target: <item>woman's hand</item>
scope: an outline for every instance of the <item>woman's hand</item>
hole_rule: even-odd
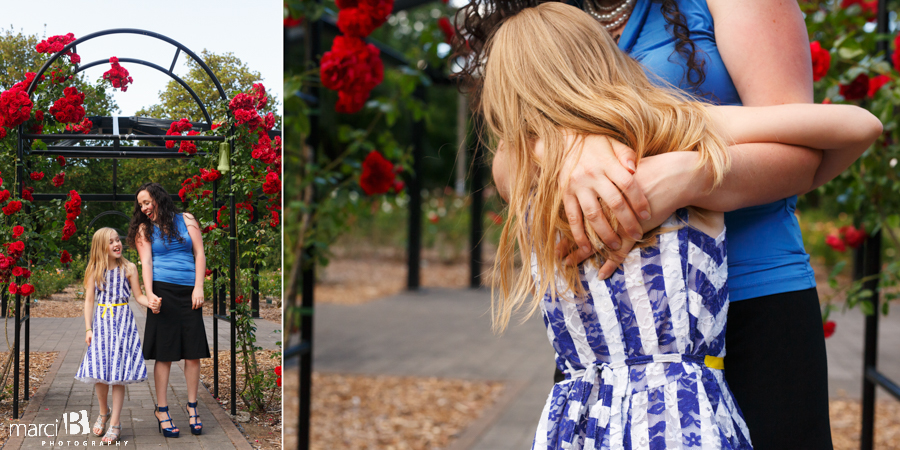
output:
[[[590,135],[585,138],[580,158],[567,157],[561,174],[564,181],[563,200],[566,215],[576,243],[579,248],[573,255],[574,260],[583,260],[594,252],[583,228],[584,217],[607,247],[615,251],[622,248],[622,239],[611,227],[603,213],[600,199],[610,208],[618,220],[621,235],[639,240],[643,233],[640,221],[651,218],[649,203],[633,176],[636,156],[633,150],[618,141],[604,136]],[[577,144],[575,135],[568,135],[567,142],[570,148]],[[535,151],[539,154],[541,142],[537,142]]]
[[[195,286],[192,293],[192,309],[198,309],[202,307],[204,303],[204,290],[202,286]]]
[[[154,314],[158,314],[160,310],[161,306],[161,297],[156,296],[153,292],[148,292],[147,295],[149,308]]]
[[[87,345],[90,345],[92,340],[93,335],[92,330],[87,330],[86,333],[85,337],[85,341]]]

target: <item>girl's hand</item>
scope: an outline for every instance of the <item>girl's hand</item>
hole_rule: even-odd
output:
[[[91,344],[93,334],[91,329],[86,331],[85,340],[86,344],[89,345]]]
[[[600,199],[613,211],[620,225],[620,233],[633,239],[640,239],[643,233],[640,221],[650,219],[650,207],[648,201],[633,175],[635,168],[635,154],[633,150],[616,140],[597,135],[585,136],[580,158],[567,158],[561,173],[561,179],[569,181],[564,185],[563,200],[567,218],[579,250],[575,252],[574,258],[580,261],[593,254],[594,250],[584,232],[583,222],[585,218],[606,246],[615,251],[622,248],[622,241],[619,235],[612,229],[602,211]],[[570,147],[576,143],[575,136],[570,135],[567,140]],[[540,153],[541,142],[537,142],[535,150],[536,154]]]
[[[147,294],[148,301],[148,305],[150,309],[154,314],[158,314],[160,310],[161,304],[161,298],[151,292]]]
[[[203,307],[204,301],[204,291],[202,287],[196,286],[195,287],[192,294],[192,309],[198,309]]]

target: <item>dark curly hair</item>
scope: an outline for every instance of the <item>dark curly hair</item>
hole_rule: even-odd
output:
[[[454,75],[463,91],[471,94],[471,107],[477,111],[480,106],[481,78],[486,62],[484,51],[486,43],[503,22],[523,9],[536,6],[541,3],[559,0],[469,0],[469,3],[458,10],[455,17],[456,37],[453,42],[454,50],[454,57],[461,65],[460,71]],[[652,0],[660,4],[660,9],[666,21],[666,27],[672,34],[675,39],[675,51],[686,60],[684,79],[688,84],[695,95],[702,95],[700,87],[706,79],[705,60],[698,52],[703,52],[697,48],[692,40],[685,16],[680,11],[677,0]]]
[[[156,204],[155,210],[157,218],[157,225],[160,230],[160,236],[164,241],[175,240],[179,242],[186,241],[177,231],[175,224],[175,215],[181,212],[176,206],[171,197],[159,183],[148,182],[141,185],[136,192],[135,197],[143,191],[147,191]],[[144,237],[149,243],[153,243],[153,223],[142,211],[136,197],[133,214],[130,223],[127,240],[129,246],[136,249],[135,242],[136,238],[141,229],[145,230]]]

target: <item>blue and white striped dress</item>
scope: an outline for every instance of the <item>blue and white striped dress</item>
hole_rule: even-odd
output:
[[[752,449],[745,421],[726,384],[720,365],[725,353],[725,330],[728,302],[726,245],[724,231],[716,239],[687,225],[687,209],[681,209],[662,226],[681,228],[658,235],[657,245],[630,251],[623,265],[607,281],[597,278],[598,268],[591,262],[581,265],[581,281],[587,294],[572,301],[572,292],[557,278],[563,298],[544,297],[541,310],[559,366],[567,378],[554,386],[548,398],[535,437],[532,449]]]
[[[110,385],[122,385],[145,381],[148,375],[141,350],[141,342],[133,314],[128,304],[131,294],[130,285],[125,275],[125,268],[117,268],[107,271],[105,290],[95,289],[95,300],[96,306],[93,319],[93,337],[75,377],[79,381],[92,384],[98,382]],[[124,304],[119,306],[107,306],[105,305]]]

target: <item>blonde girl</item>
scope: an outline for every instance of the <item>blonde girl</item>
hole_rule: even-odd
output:
[[[84,276],[85,298],[85,339],[87,350],[75,378],[80,381],[94,384],[100,407],[99,416],[91,431],[97,436],[102,436],[102,442],[107,443],[118,441],[121,433],[120,415],[123,405],[125,393],[125,385],[145,381],[147,373],[142,354],[140,338],[129,303],[130,296],[134,293],[137,303],[158,313],[159,304],[150,304],[147,297],[141,292],[138,274],[135,265],[122,256],[123,245],[116,230],[109,228],[100,228],[94,233],[88,262]],[[108,404],[108,393],[112,385],[112,409]]]
[[[564,211],[560,183],[568,183],[563,161],[577,156],[584,139],[613,139],[633,149],[637,155],[636,177],[640,179],[642,166],[666,159],[659,155],[683,154],[698,157],[691,179],[713,195],[729,169],[729,145],[753,142],[777,142],[821,149],[837,156],[819,168],[818,178],[830,179],[850,165],[883,131],[879,121],[863,109],[844,105],[786,105],[758,108],[714,107],[679,93],[661,80],[649,80],[640,64],[623,54],[601,24],[576,7],[549,1],[506,18],[489,41],[479,104],[496,149],[494,175],[499,189],[509,203],[509,218],[503,230],[494,269],[493,322],[495,330],[503,331],[518,308],[531,314],[540,309],[565,380],[553,386],[534,437],[534,449],[626,448],[751,448],[749,432],[723,376],[728,295],[724,220],[722,212],[690,208],[662,212],[671,216],[661,227],[645,232],[637,247],[623,256],[605,247],[590,226],[584,225],[598,254],[578,266],[566,265],[559,256],[575,249],[560,248],[560,242],[575,242]],[[625,261],[609,278],[599,276],[600,268],[610,259]],[[617,228],[610,206],[601,213]],[[516,270],[517,255],[529,270]]]

